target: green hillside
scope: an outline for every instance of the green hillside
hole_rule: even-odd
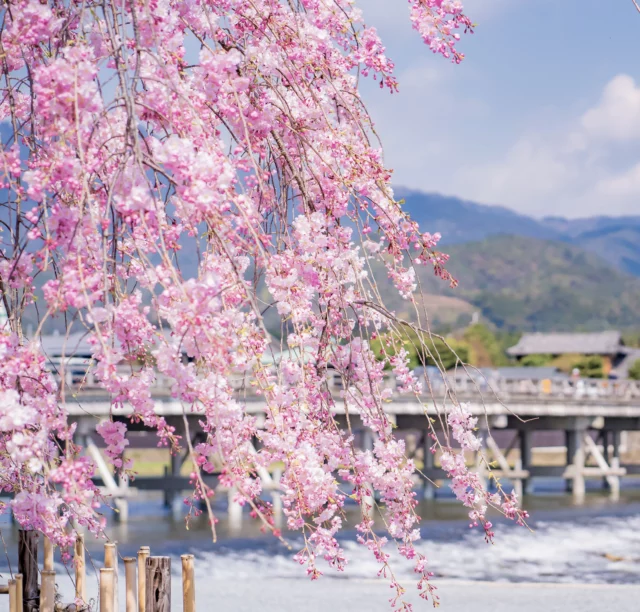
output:
[[[452,290],[425,269],[420,277],[427,292],[456,296],[470,302],[482,311],[483,316],[500,328],[524,330],[589,330],[611,328],[636,328],[640,326],[640,279],[616,270],[599,257],[573,245],[519,236],[493,236],[482,241],[447,246],[444,250],[452,256],[447,269],[460,281],[459,287]]]

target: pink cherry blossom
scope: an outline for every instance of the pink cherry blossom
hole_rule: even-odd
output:
[[[352,0],[227,0],[126,2],[114,4],[13,0],[6,4],[2,28],[3,78],[0,117],[9,130],[0,161],[6,224],[0,227],[0,277],[8,320],[0,333],[0,488],[14,495],[11,507],[22,526],[39,529],[64,548],[73,543],[73,523],[103,535],[102,499],[91,479],[96,469],[77,444],[65,408],[92,380],[110,400],[112,411],[157,431],[158,443],[180,453],[185,447],[184,435],[155,411],[158,385],[189,413],[197,414],[205,439],[194,447],[191,503],[213,497],[201,474],[210,471],[274,534],[273,508],[262,498],[264,473],[276,462],[284,466],[279,486],[287,527],[302,532],[304,545],[295,558],[315,580],[325,564],[343,570],[348,559],[339,542],[346,503],[357,502],[362,510],[357,539],[370,551],[394,590],[393,605],[409,609],[389,562],[392,545],[414,566],[421,596],[437,600],[427,560],[414,549],[420,534],[414,487],[415,468],[386,408],[394,393],[387,380],[391,370],[401,391],[424,403],[423,387],[410,370],[406,352],[375,356],[369,341],[408,324],[386,308],[377,285],[384,270],[390,287],[418,317],[416,265],[431,265],[436,275],[455,285],[446,268],[447,256],[435,250],[440,234],[425,231],[404,212],[391,187],[391,177],[358,90],[359,77],[373,78],[391,92],[399,87],[382,41]],[[471,520],[493,535],[484,513],[489,505],[520,522],[527,518],[512,495],[487,496],[477,476],[466,467],[464,452],[478,452],[475,420],[455,401],[440,439],[434,440],[457,497],[469,507]],[[472,29],[459,1],[410,0],[410,20],[431,50],[459,63],[458,33]],[[54,361],[45,355],[38,339],[43,329],[55,327],[87,339],[92,357],[82,359],[87,377],[70,387],[63,381],[74,347]],[[122,471],[127,423],[110,417],[97,425],[110,463]],[[355,446],[356,431],[338,427],[336,413],[346,411],[366,427],[374,445],[362,451]],[[246,410],[247,389],[259,396],[264,410],[257,417]],[[370,514],[381,511],[389,533],[377,534]],[[339,394],[330,392],[328,377],[341,381]],[[38,330],[26,338],[27,322],[35,320]],[[282,338],[280,355],[272,337]]]

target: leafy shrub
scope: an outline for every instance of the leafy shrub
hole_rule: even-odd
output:
[[[423,366],[438,366],[442,367],[446,370],[453,368],[459,360],[465,363],[469,361],[469,346],[465,343],[447,338],[446,343],[439,339],[426,339],[424,347],[419,347],[417,358]]]
[[[378,359],[382,360],[386,356],[394,356],[402,347],[409,353],[409,367],[414,368],[418,366],[443,366],[445,370],[454,367],[458,359],[465,362],[469,360],[469,348],[467,344],[447,337],[446,343],[438,338],[430,338],[425,335],[421,337],[412,330],[406,330],[400,334],[388,335],[371,341],[371,347]]]
[[[640,380],[640,358],[633,363],[629,369],[628,373],[628,377],[631,379],[636,380]]]
[[[587,378],[604,378],[604,363],[602,357],[596,355],[592,356],[586,356],[581,360],[573,364],[573,368],[577,368],[580,372],[580,376]]]
[[[553,356],[548,354],[533,354],[524,356],[519,362],[520,365],[524,367],[539,367],[549,365],[552,360],[553,360]]]
[[[481,367],[495,367],[507,365],[508,361],[503,347],[493,332],[483,324],[475,324],[466,329],[464,335],[464,339],[470,346],[471,351],[469,360],[474,366]]]

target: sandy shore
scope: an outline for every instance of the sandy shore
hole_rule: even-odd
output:
[[[447,612],[628,612],[640,609],[640,586],[617,585],[528,583],[467,582],[437,580],[441,601],[440,611]],[[257,610],[284,612],[389,612],[390,607],[385,601],[392,591],[378,580],[325,580],[311,584],[298,580],[282,580],[263,581],[257,579],[250,582],[229,582],[210,584],[206,589],[211,595],[211,607],[201,608],[202,598],[198,602],[199,610],[253,612]],[[429,610],[433,608],[415,597],[411,597],[415,610]]]
[[[259,576],[240,576],[223,580],[208,577],[197,571],[196,576],[196,609],[201,612],[387,612],[391,610],[388,600],[392,593],[386,582],[373,579],[339,579],[325,578],[315,582],[294,578],[278,578],[266,579]],[[441,612],[632,612],[640,609],[640,586],[626,585],[570,583],[523,583],[464,581],[437,579],[435,583],[441,597]],[[64,571],[59,571],[56,581],[63,601],[73,601],[73,586]],[[181,578],[174,569],[172,584],[172,609],[177,612],[182,610]],[[414,604],[414,612],[432,610],[432,605],[419,599],[414,592],[406,599]],[[120,566],[119,589],[120,612],[124,612],[124,577]],[[95,579],[88,579],[88,599],[96,603],[97,585]],[[8,610],[8,601],[0,601],[0,611]]]

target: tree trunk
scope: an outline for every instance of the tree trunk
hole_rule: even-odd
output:
[[[145,612],[170,612],[171,606],[171,566],[170,557],[149,557],[146,561],[146,585]]]
[[[18,551],[18,571],[23,577],[23,611],[19,612],[37,612],[39,608],[40,591],[38,585],[38,546],[39,532],[32,530],[19,530]]]

